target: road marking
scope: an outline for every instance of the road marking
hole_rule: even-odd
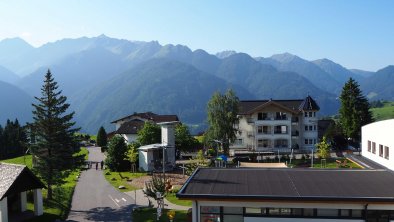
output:
[[[121,199],[126,202],[128,201],[124,198]]]
[[[108,195],[111,200],[119,207],[120,207],[118,203],[110,196],[112,195]]]
[[[118,203],[121,201],[115,198],[115,201]]]

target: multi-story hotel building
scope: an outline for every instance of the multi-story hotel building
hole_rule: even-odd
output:
[[[304,99],[298,100],[258,100],[240,101],[239,112],[239,118],[237,138],[230,147],[231,151],[240,150],[244,150],[265,152],[269,152],[281,150],[300,149],[309,150],[313,148],[318,141],[318,122],[317,113],[320,108],[310,95]]]

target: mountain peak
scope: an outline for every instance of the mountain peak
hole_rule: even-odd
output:
[[[21,48],[27,49],[31,49],[35,48],[21,38],[17,37],[13,38],[7,38],[0,41],[0,48],[11,48],[16,49],[14,48],[23,49]]]
[[[284,52],[286,53],[272,55],[270,58],[280,62],[284,63],[292,61],[296,59],[302,60],[301,58],[295,55],[291,54],[287,52]]]
[[[214,55],[220,59],[223,59],[232,55],[237,54],[237,52],[233,50],[224,50],[226,51],[219,52]]]

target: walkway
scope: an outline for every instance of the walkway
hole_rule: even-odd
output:
[[[367,169],[387,169],[387,168],[379,164],[368,159],[364,157],[359,154],[344,154],[345,157],[351,159],[351,160],[356,162],[360,165]]]
[[[131,213],[134,201],[130,196],[120,192],[114,188],[107,182],[99,165],[97,171],[94,163],[92,168],[82,172],[79,181],[76,186],[73,197],[71,210],[67,221],[76,221],[80,222],[85,221],[131,221]],[[95,161],[99,162],[105,158],[101,152],[99,147],[89,147],[89,161]]]

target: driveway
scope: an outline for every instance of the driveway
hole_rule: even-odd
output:
[[[131,221],[131,213],[134,201],[131,197],[113,188],[105,179],[99,163],[97,171],[94,163],[91,169],[86,170],[81,173],[79,181],[76,186],[73,197],[71,210],[68,217],[67,221],[124,221]],[[99,147],[88,147],[89,155],[89,160],[100,162],[105,158],[101,152]]]

